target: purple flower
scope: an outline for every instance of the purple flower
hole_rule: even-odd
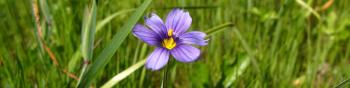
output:
[[[169,59],[170,53],[177,61],[184,62],[192,62],[196,60],[200,55],[200,50],[197,48],[192,46],[193,44],[201,46],[207,45],[207,40],[204,39],[206,35],[205,33],[197,31],[190,32],[186,32],[189,28],[191,24],[192,19],[188,12],[184,11],[180,9],[173,9],[168,15],[164,24],[162,20],[158,15],[153,13],[149,18],[145,18],[145,24],[148,26],[144,26],[140,24],[136,24],[133,30],[134,35],[148,44],[157,47],[153,52],[149,55],[145,64],[148,69],[154,70],[158,70],[165,66]]]

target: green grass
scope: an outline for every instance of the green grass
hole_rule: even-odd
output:
[[[349,0],[334,0],[330,7],[324,10],[320,10],[328,0],[153,0],[148,6],[142,4],[150,0],[98,0],[96,8],[96,17],[87,15],[94,8],[91,0],[0,0],[0,88],[24,88],[41,87],[56,88],[75,87],[79,85],[79,81],[73,78],[72,74],[83,79],[80,87],[100,87],[120,73],[128,69],[132,73],[113,86],[117,88],[129,88],[158,87],[162,85],[164,69],[157,71],[151,71],[142,66],[134,71],[131,66],[138,65],[153,51],[154,47],[148,46],[129,33],[133,23],[143,23],[143,17],[154,12],[165,18],[168,12],[173,8],[183,8],[189,12],[193,20],[190,31],[203,31],[209,33],[209,45],[200,48],[202,52],[201,57],[198,61],[191,63],[182,63],[175,61],[167,64],[168,74],[165,87],[186,88],[240,87],[289,88],[311,88],[315,87],[324,88],[334,87],[343,82],[342,87],[350,87],[346,80],[350,78],[350,11]],[[33,1],[37,1],[40,18],[40,26],[44,36],[40,37],[32,7]],[[84,58],[90,60],[86,71],[87,76],[80,76],[84,66]],[[54,64],[52,57],[45,47],[49,48],[59,64]],[[86,18],[92,18],[88,22]]]

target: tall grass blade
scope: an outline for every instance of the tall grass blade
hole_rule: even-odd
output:
[[[244,49],[245,49],[248,54],[250,59],[251,59],[253,66],[255,68],[256,72],[259,72],[257,73],[261,72],[258,66],[259,66],[256,59],[255,58],[254,52],[252,50],[250,46],[250,44],[249,46],[246,40],[241,34],[239,30],[235,27],[234,26],[234,30],[233,30],[236,36],[240,39],[241,43],[242,44]]]
[[[97,22],[96,27],[95,34],[97,34],[107,23],[111,22],[111,20],[120,15],[124,14],[128,12],[134,11],[136,9],[128,9],[130,10],[125,10],[119,11],[109,16],[101,21]],[[81,54],[81,48],[83,47],[79,46],[78,51],[75,52],[72,57],[70,61],[69,60],[68,68],[69,72],[73,72],[74,69],[76,65],[80,59],[82,55]],[[82,21],[85,22],[85,23],[82,24],[88,23],[84,21]],[[83,32],[82,34],[84,34]]]
[[[96,27],[96,32],[98,32],[108,23],[113,19],[118,16],[123,14],[136,10],[134,9],[127,9],[129,10],[125,10],[119,11],[115,13],[114,13],[101,21],[99,21]]]
[[[95,3],[94,1],[91,9],[91,12],[89,12],[85,15],[82,30],[82,52],[81,50],[83,58],[87,60],[92,59],[93,53],[93,49],[94,35],[96,27],[96,18],[97,10],[96,12],[97,8]]]
[[[44,54],[44,51],[43,44],[41,43],[39,31],[38,31],[40,27],[38,26],[36,21],[37,17],[35,16],[37,16],[37,12],[38,8],[36,6],[37,0],[31,0],[32,5],[31,3],[31,5],[32,9],[31,7],[32,11],[31,10],[32,14],[32,20],[34,29],[33,30],[35,35],[35,39],[37,43],[39,46],[39,50],[41,58],[43,58]]]
[[[83,73],[85,73],[85,72],[88,67],[88,62],[92,59],[93,55],[93,49],[94,37],[96,26],[96,22],[97,8],[95,0],[93,0],[92,7],[91,6],[91,11],[89,12],[86,10],[83,21],[82,34],[82,50],[81,50],[83,58],[84,58],[84,64],[81,73],[80,78],[81,79]],[[80,84],[81,80],[79,80],[78,84],[79,82]]]
[[[146,60],[145,58],[144,60],[142,60],[138,62],[132,66],[120,73],[115,76],[102,86],[101,88],[110,88],[112,87],[120,81],[125,78],[129,75],[135,71],[139,68],[143,66]]]
[[[231,86],[232,84],[232,83],[236,82],[237,78],[243,74],[243,73],[247,68],[250,63],[250,58],[247,56],[246,56],[243,61],[238,64],[238,66],[236,66],[232,69],[235,69],[231,71],[234,71],[230,74],[229,75],[229,76],[225,78],[224,83],[224,87],[227,88]]]
[[[320,15],[315,11],[317,10],[315,10],[304,2],[305,1],[300,0],[296,0],[296,2],[304,8],[305,8],[310,12],[319,20],[321,19]]]
[[[146,9],[152,1],[153,0],[147,0],[143,2],[143,4],[139,7],[138,7],[134,13],[129,19],[123,27],[113,36],[112,41],[108,44],[106,48],[103,49],[101,53],[97,56],[96,60],[92,63],[91,67],[86,71],[88,72],[84,72],[77,87],[80,88],[88,88],[91,82],[96,76],[97,72],[101,71],[104,66],[107,65],[107,64],[116,51],[120,46],[127,36],[131,31],[133,27],[142,16],[142,15]]]

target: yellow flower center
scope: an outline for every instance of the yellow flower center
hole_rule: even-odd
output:
[[[173,29],[169,29],[167,33],[168,34],[168,38],[164,39],[162,43],[162,46],[168,49],[169,50],[173,49],[176,45],[176,43],[173,38],[172,36],[173,34]]]

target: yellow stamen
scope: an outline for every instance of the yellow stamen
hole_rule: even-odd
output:
[[[171,49],[173,49],[176,45],[176,43],[173,38],[166,38],[168,39],[164,39],[162,43],[162,46],[170,50]]]
[[[173,31],[173,29],[169,29],[168,32],[168,36],[169,38],[164,39],[162,43],[162,46],[168,49],[169,50],[173,49],[176,45],[176,43],[172,37]]]
[[[168,36],[171,37],[172,37],[173,31],[173,29],[169,29],[168,32]]]

